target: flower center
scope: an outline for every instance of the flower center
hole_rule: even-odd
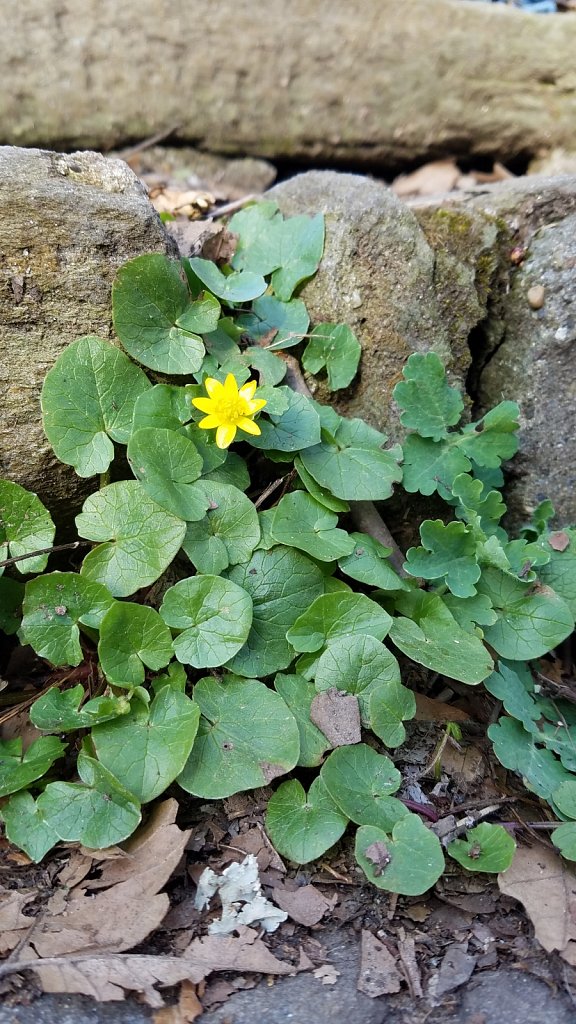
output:
[[[246,415],[245,401],[239,397],[237,398],[227,398],[221,399],[218,403],[218,415],[224,420],[234,423],[241,418]]]

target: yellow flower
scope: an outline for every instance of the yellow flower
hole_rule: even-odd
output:
[[[261,431],[259,427],[253,420],[254,414],[266,405],[266,400],[254,398],[257,385],[255,381],[250,381],[238,389],[238,384],[233,374],[228,374],[223,384],[214,378],[207,378],[204,383],[209,398],[192,399],[192,404],[207,415],[197,424],[204,429],[216,429],[216,443],[219,448],[225,449],[233,442],[238,428],[251,435],[260,435]]]

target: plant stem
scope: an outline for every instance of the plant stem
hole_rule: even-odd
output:
[[[89,546],[91,541],[78,541],[54,546],[36,550],[22,555],[16,556],[0,561],[0,569],[18,562],[36,557],[44,554],[48,554],[65,550],[70,550],[85,546]]]

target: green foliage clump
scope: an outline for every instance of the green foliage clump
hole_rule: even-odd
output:
[[[59,841],[78,841],[95,849],[123,841],[137,828],[146,805],[172,784],[201,799],[216,799],[273,783],[265,826],[280,853],[298,864],[320,857],[354,823],[357,862],[374,885],[396,893],[421,894],[444,870],[443,847],[435,833],[397,796],[403,781],[388,752],[402,744],[416,705],[413,691],[403,683],[397,652],[436,673],[469,685],[482,684],[501,701],[506,713],[489,731],[497,757],[552,807],[563,822],[551,837],[567,858],[576,859],[576,715],[571,704],[544,699],[532,663],[572,633],[576,609],[576,530],[556,535],[548,526],[551,508],[542,506],[521,538],[510,539],[503,528],[502,465],[517,450],[518,406],[506,401],[474,423],[460,423],[464,404],[434,352],[410,356],[394,395],[406,433],[404,444],[386,447],[387,437],[360,419],[347,419],[287,384],[284,351],[296,345],[306,372],[326,375],[331,390],[349,387],[358,369],[361,348],[347,325],[323,323],[313,326],[297,289],[318,267],[325,237],[322,216],[285,218],[267,201],[236,213],[229,225],[239,241],[230,263],[220,266],[198,257],[174,262],[159,254],[138,257],[120,268],[113,290],[114,324],[122,349],[97,337],[83,337],[67,348],[46,376],[42,394],[43,428],[58,458],[84,477],[101,476],[75,522],[89,549],[77,571],[45,571],[55,526],[39,499],[14,483],[0,481],[0,556],[11,574],[0,576],[0,624],[54,667],[90,666],[97,686],[54,684],[30,706],[30,720],[43,735],[24,752],[19,739],[0,742],[1,815],[9,839],[38,861]],[[445,499],[446,519],[425,520],[402,565],[393,550],[354,526],[356,502],[386,501],[396,487]],[[258,380],[257,433],[244,433],[237,452],[219,447],[193,402],[232,376],[238,387]],[[471,870],[500,871],[510,864],[514,844],[501,827],[485,823],[448,845],[448,853]],[[329,723],[322,708],[345,699],[345,722]],[[306,793],[297,770],[317,767],[319,772]],[[337,727],[353,729],[343,741]]]

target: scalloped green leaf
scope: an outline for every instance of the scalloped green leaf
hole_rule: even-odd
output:
[[[539,657],[552,649],[573,632],[574,618],[566,602],[551,589],[538,583],[534,584],[527,583],[497,569],[485,569],[478,583],[478,590],[489,598],[499,617],[493,625],[486,626],[484,630],[485,638],[501,657],[517,661]]]
[[[237,322],[252,338],[258,341],[265,339],[274,331],[276,332],[266,347],[271,351],[285,349],[298,344],[308,330],[310,319],[305,303],[300,299],[292,299],[286,303],[271,295],[263,295],[254,301],[251,311],[238,317]]]
[[[501,660],[498,664],[497,670],[484,680],[484,685],[488,692],[501,701],[505,709],[511,716],[519,721],[528,732],[535,733],[535,725],[542,716],[542,711],[535,698],[533,677],[528,666],[523,663],[507,663]]]
[[[92,729],[92,738],[99,761],[143,804],[156,798],[173,782],[183,769],[188,759],[198,730],[201,710],[194,701],[170,685],[161,688],[148,707],[139,701],[134,701],[128,715],[105,724],[98,725]]]
[[[245,646],[229,663],[230,670],[242,675],[264,676],[287,668],[294,656],[294,652],[286,638],[287,632],[301,613],[323,592],[324,577],[320,568],[304,555],[295,550],[279,545],[268,551],[256,550],[249,562],[233,567],[226,572],[227,577],[247,591],[253,599],[253,623]]]
[[[0,811],[0,818],[4,821],[6,837],[15,845],[21,849],[36,863],[42,860],[45,854],[59,841],[59,837],[47,823],[43,814],[37,803],[29,792],[20,792],[13,795],[8,802],[4,804]]]
[[[152,387],[146,376],[120,349],[109,342],[94,336],[85,336],[68,345],[47,374],[42,388],[41,401],[44,431],[58,459],[66,464],[73,466],[78,476],[89,477],[106,471],[114,457],[113,441],[125,444],[130,436],[133,412],[137,398]]]
[[[348,818],[344,815],[330,795],[321,777],[317,777],[312,783],[307,794],[297,779],[282,783],[268,802],[265,823],[266,830],[275,848],[281,855],[299,864],[307,863],[318,858],[340,839],[348,824]]]
[[[30,708],[30,721],[39,729],[45,732],[63,732],[89,728],[104,721],[108,721],[129,713],[130,709],[130,701],[125,695],[119,696],[112,695],[95,697],[79,707],[86,694],[82,683],[67,690],[61,690],[57,687],[52,687],[38,698]]]
[[[186,521],[196,521],[202,519],[208,507],[208,503],[204,493],[195,483],[202,474],[203,461],[195,445],[189,438],[171,429],[159,428],[142,428],[133,434],[128,444],[127,457],[133,472],[149,496],[163,508]]]
[[[445,497],[449,495],[456,477],[471,470],[472,463],[461,450],[454,445],[459,435],[451,435],[450,439],[437,442],[430,438],[423,438],[416,434],[411,434],[403,441],[403,488],[410,493],[419,492],[427,497],[437,491]]]
[[[193,272],[199,279],[213,294],[227,303],[241,303],[249,301],[258,297],[266,291],[267,283],[262,275],[249,270],[235,272],[225,275],[213,262],[197,257],[193,257],[187,260]]]
[[[288,772],[296,765],[299,755],[299,734],[296,720],[280,695],[257,680],[226,676],[222,679],[208,677],[201,679],[194,688],[194,699],[201,711],[199,730],[188,761],[177,781],[185,791],[205,799],[220,799],[238,792],[267,785],[273,779]]]
[[[393,390],[393,398],[402,410],[400,417],[403,426],[415,431],[422,437],[428,437],[438,441],[447,436],[448,432],[447,428],[458,423],[464,407],[462,397],[458,389],[448,385],[444,366],[437,354],[433,352],[423,353],[414,353],[409,357],[403,369],[404,380],[398,383]]]
[[[484,822],[469,831],[464,839],[457,839],[446,845],[447,853],[468,871],[494,873],[506,871],[511,865],[516,848],[516,842],[503,826]]]
[[[487,490],[481,479],[474,479],[469,473],[463,473],[455,478],[452,485],[452,492],[458,503],[455,510],[458,517],[471,524],[477,524],[488,535],[495,533],[498,529],[498,522],[507,510],[501,495],[497,490]]]
[[[11,740],[0,740],[0,797],[2,797],[28,787],[31,783],[41,778],[64,753],[67,745],[55,737],[41,737],[37,739],[23,752],[22,747],[22,737]]]
[[[106,486],[86,499],[82,513],[75,518],[79,535],[100,543],[84,559],[81,570],[82,577],[105,584],[114,596],[124,597],[155,581],[169,565],[182,545],[186,530],[186,523],[168,512],[151,499],[138,481],[123,481]]]
[[[517,433],[519,425],[518,420],[520,411],[516,402],[504,401],[491,410],[477,423],[469,424],[463,428],[459,446],[466,455],[481,467],[496,468],[515,454],[518,448],[518,440]]]
[[[549,801],[562,782],[574,782],[574,776],[564,769],[560,762],[552,752],[535,744],[534,737],[523,728],[520,722],[510,718],[501,718],[487,729],[488,736],[492,742],[495,755],[504,766],[522,776],[525,785],[539,796]]]
[[[355,845],[356,859],[369,880],[379,888],[404,895],[420,895],[432,887],[444,871],[444,859],[439,839],[415,814],[408,814],[395,824],[390,834],[374,826],[362,825],[357,831]]]
[[[110,683],[131,688],[140,685],[145,681],[146,668],[157,671],[166,666],[174,655],[171,632],[156,610],[149,607],[131,602],[115,602],[101,620],[98,653],[103,672]]]
[[[180,261],[171,260],[160,253],[140,255],[121,266],[114,281],[112,296],[114,326],[118,337],[126,351],[141,364],[154,370],[169,374],[192,374],[199,370],[206,351],[201,337],[178,326],[178,322],[193,303],[183,266]]]
[[[87,579],[74,572],[54,572],[37,577],[26,584],[20,635],[24,643],[30,644],[39,656],[45,658],[54,665],[78,665],[85,659],[80,643],[80,624],[98,630],[105,614],[116,602],[105,585]]]
[[[0,558],[21,556],[52,546],[55,534],[55,526],[50,514],[36,494],[29,491],[12,481],[0,480]],[[45,568],[49,557],[47,554],[37,555],[15,563],[16,569],[22,574],[42,572]],[[0,577],[4,570],[0,566]]]
[[[211,480],[201,480],[198,485],[206,500],[208,510],[204,518],[197,522],[188,523],[182,547],[199,573],[220,574],[229,566],[249,560],[260,539],[261,534],[257,510],[251,500],[237,487]]]
[[[461,628],[442,600],[438,595],[419,592],[400,594],[396,599],[396,605],[401,617],[394,618],[390,631],[390,638],[401,651],[419,664],[453,679],[470,684],[477,684],[484,680],[493,670],[492,660],[486,648],[478,637]]]
[[[329,390],[334,391],[347,387],[355,377],[361,357],[361,347],[353,331],[346,324],[321,323],[314,328],[302,356],[302,365],[306,371],[317,375],[324,367],[327,373]]]
[[[109,772],[96,760],[82,753],[78,756],[78,770],[82,783],[51,782],[37,800],[37,807],[47,824],[64,842],[79,842],[91,849],[102,849],[120,843],[133,833],[141,820],[140,806],[131,793]]]
[[[275,677],[274,686],[291,711],[295,718],[298,726],[300,741],[300,753],[298,761],[298,766],[309,767],[314,767],[321,764],[326,750],[330,749],[330,742],[321,730],[310,720],[310,713],[311,705],[316,693],[314,685],[302,676],[297,674],[279,674]]]
[[[334,435],[325,436],[320,443],[302,450],[300,457],[305,468],[317,482],[341,499],[356,501],[363,500],[384,500],[392,494],[393,484],[402,478],[402,471],[399,463],[402,449],[397,445],[385,451],[381,447],[387,440],[386,436],[358,419],[342,420]]]
[[[346,531],[337,528],[338,516],[327,509],[304,491],[295,491],[284,496],[277,505],[271,527],[272,537],[279,543],[299,549],[321,561],[332,561],[350,553],[355,543]]]
[[[473,597],[476,593],[475,584],[482,573],[476,557],[476,541],[470,530],[462,522],[453,522],[446,524],[441,520],[424,520],[420,527],[422,546],[409,548],[403,568],[414,577],[429,580],[443,580],[454,595],[460,598]]]
[[[272,414],[268,417],[262,416],[258,421],[261,431],[259,436],[250,437],[250,444],[256,448],[284,452],[295,452],[318,443],[320,439],[320,419],[312,403],[306,396],[298,394],[288,387],[282,386],[277,389],[284,397],[288,404],[287,410],[279,415]]]
[[[392,623],[392,617],[377,604],[364,595],[344,592],[337,592],[319,596],[296,620],[286,634],[288,640],[297,652],[311,652],[320,651],[326,644],[331,643],[341,637],[357,634],[366,634],[382,641],[388,633]]]
[[[176,633],[173,644],[177,659],[182,663],[192,665],[197,668],[217,667],[229,661],[246,643],[252,624],[252,599],[245,589],[228,579],[213,575],[198,575],[181,581],[166,591],[160,610],[161,617]]]
[[[361,743],[349,746],[342,746],[331,752],[321,769],[321,777],[332,798],[343,813],[356,824],[376,826],[386,832],[391,831],[395,824],[409,813],[404,804],[392,796],[401,785],[401,775],[389,758],[378,753],[366,744]]]

